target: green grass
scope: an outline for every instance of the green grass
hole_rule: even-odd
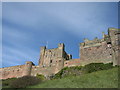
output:
[[[44,82],[34,86],[30,86],[27,88],[117,88],[118,86],[118,69],[116,68],[111,68],[113,69],[99,71],[91,73],[86,74],[79,76],[69,76],[64,78],[51,80],[47,81]]]

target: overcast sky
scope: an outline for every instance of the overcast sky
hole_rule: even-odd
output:
[[[118,26],[118,7],[116,2],[112,3],[108,2],[106,3],[84,2],[86,3],[80,2],[71,3],[65,2],[57,2],[59,3],[51,2],[45,2],[47,3],[39,2],[34,3],[24,2],[12,3],[4,2],[2,5],[2,46],[2,62],[3,66],[1,67],[6,67],[18,65],[25,64],[26,61],[33,61],[36,65],[38,64],[38,60],[40,56],[40,47],[43,46],[47,45],[49,49],[52,48],[56,48],[58,45],[58,43],[64,43],[66,52],[73,55],[73,58],[79,58],[79,44],[81,41],[82,43],[84,38],[87,38],[91,40],[95,38],[95,37],[102,38],[102,34],[103,30],[107,35],[107,31],[109,27],[112,27],[117,28]],[[48,46],[47,44],[48,41]]]

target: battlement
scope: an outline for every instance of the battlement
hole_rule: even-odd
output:
[[[103,32],[102,31],[103,37],[102,39],[97,39],[99,38],[95,37],[94,40],[90,40],[86,38],[85,38],[83,43],[80,43],[80,47],[82,48],[85,47],[83,48],[91,47],[98,46],[102,44],[102,42],[105,42],[110,43],[112,38],[114,37],[114,38],[118,38],[118,37],[120,33],[120,29],[112,28],[108,28],[108,34],[106,34]],[[117,41],[119,41],[118,39]],[[117,37],[115,37],[115,36],[116,36]],[[114,39],[114,41],[115,41],[115,40]]]
[[[104,39],[99,39],[96,37],[97,38],[93,38],[95,39],[93,40],[84,39],[84,42],[82,43],[80,43],[80,48],[86,48],[90,47],[99,46],[103,43],[101,42],[104,42]]]
[[[120,31],[120,29],[116,28],[108,28],[108,31],[114,30],[112,31],[116,30],[114,31]]]

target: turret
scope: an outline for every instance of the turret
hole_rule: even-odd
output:
[[[40,47],[40,54],[39,65],[43,65],[44,57],[45,52],[46,48],[46,46],[42,46],[44,47]]]
[[[65,46],[64,43],[59,43],[58,46],[58,48],[64,50]]]
[[[63,43],[59,43],[58,46],[58,50],[59,48],[58,53],[58,57],[63,58],[64,57],[63,53],[64,55],[64,51],[65,45]]]
[[[24,74],[23,72],[24,76],[29,76],[31,73],[32,65],[34,65],[33,62],[29,61],[27,61],[24,68]]]
[[[44,47],[40,47],[40,50],[41,52],[45,50],[46,48],[46,46],[42,46]]]

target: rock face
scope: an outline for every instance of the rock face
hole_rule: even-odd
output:
[[[45,48],[47,47],[41,47],[40,56],[39,62],[37,66],[35,66],[32,62],[28,61],[25,65],[14,66],[10,67],[0,68],[0,79],[4,79],[16,77],[20,77],[29,75],[34,76],[35,76],[38,74],[42,74],[46,76],[47,77],[51,76],[55,74],[61,70],[62,68],[67,67],[82,65],[81,66],[91,63],[108,63],[113,62],[113,66],[118,65],[120,65],[120,30],[115,28],[108,28],[108,35],[107,35],[103,33],[103,38],[101,39],[96,38],[93,40],[84,39],[84,42],[82,43],[80,43],[80,58],[76,59],[72,59],[72,55],[66,53],[64,49],[65,47],[66,46],[62,43],[58,44],[58,48],[50,49]]]

